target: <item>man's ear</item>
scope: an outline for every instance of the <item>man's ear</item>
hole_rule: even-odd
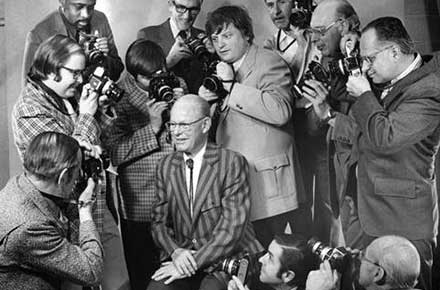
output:
[[[383,268],[381,267],[377,267],[377,270],[373,278],[374,283],[380,286],[385,285],[386,281],[386,274]]]
[[[208,133],[209,129],[211,128],[212,122],[211,118],[209,117],[208,116],[204,122],[204,124],[202,130],[203,133]]]
[[[286,284],[293,280],[295,277],[295,273],[293,271],[289,270],[287,271],[282,273],[281,278],[284,284]]]

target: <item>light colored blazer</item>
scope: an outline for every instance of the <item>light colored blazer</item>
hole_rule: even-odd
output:
[[[250,202],[246,160],[241,155],[213,144],[208,143],[203,159],[196,191],[195,190],[194,216],[191,220],[188,195],[185,177],[185,164],[182,152],[172,153],[161,160],[157,167],[156,190],[156,201],[153,206],[152,227],[152,235],[157,244],[163,251],[163,258],[168,258],[176,248],[183,248],[196,250],[194,257],[199,269],[208,267],[222,259],[245,251],[252,254],[262,251],[262,247],[255,237],[254,231],[249,219]]]
[[[236,81],[228,98],[225,102],[227,106],[220,116],[217,132],[217,142],[224,147],[239,152],[245,156],[250,166],[249,171],[251,190],[251,220],[257,220],[277,215],[297,208],[299,203],[305,199],[304,192],[295,143],[292,116],[294,100],[291,91],[292,80],[289,68],[286,63],[277,53],[251,45],[244,60],[236,74]]]
[[[67,238],[67,225],[60,220],[59,208],[52,202],[44,198],[41,194],[23,174],[12,178],[0,193],[0,289],[33,290],[59,290],[63,281],[70,281],[77,284],[90,286],[99,284],[102,277],[103,267],[103,250],[97,230],[93,221],[87,221],[80,224],[79,246],[73,245]]]

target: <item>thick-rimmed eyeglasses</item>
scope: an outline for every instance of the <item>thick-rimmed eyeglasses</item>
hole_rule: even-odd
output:
[[[167,125],[168,130],[173,131],[179,128],[184,131],[188,131],[192,126],[193,125],[201,121],[207,117],[205,116],[202,117],[194,121],[186,123],[181,122],[183,123],[168,122]]]
[[[380,264],[369,259],[365,257],[365,252],[363,251],[362,250],[359,254],[359,258],[361,261],[365,261],[366,262],[376,266],[382,269],[384,273],[384,275],[382,279],[386,279],[385,278],[387,274],[386,271]]]
[[[187,7],[183,5],[179,4],[178,4],[173,0],[171,0],[171,2],[175,8],[176,10],[179,14],[183,14],[189,11],[189,13],[195,15],[193,14],[197,14],[200,12],[200,8],[199,6],[193,7]]]
[[[317,28],[310,27],[308,30],[312,33],[318,34],[322,36],[323,36],[336,24],[340,21],[344,20],[342,19],[338,19],[328,25],[324,27],[315,27]]]
[[[71,73],[72,73],[74,79],[76,80],[81,76],[82,78],[84,71],[85,70],[77,70],[63,66],[60,67],[63,68],[70,72]]]
[[[393,45],[389,45],[367,56],[362,56],[361,59],[369,64],[372,64],[376,59],[379,54],[387,50],[388,49],[393,47]]]

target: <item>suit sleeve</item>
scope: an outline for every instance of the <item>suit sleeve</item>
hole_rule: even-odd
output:
[[[31,31],[27,34],[25,44],[23,61],[22,68],[22,87],[24,87],[26,83],[26,81],[27,75],[32,65],[34,56],[37,49],[41,43],[42,41],[40,37],[35,33],[35,32]]]
[[[404,147],[418,142],[423,139],[432,134],[434,130],[438,127],[440,118],[440,99],[437,88],[429,87],[420,92],[417,92],[418,96],[414,97],[415,92],[406,92],[406,99],[393,111],[385,111],[371,91],[364,93],[353,106],[353,115],[358,125],[365,137],[375,150],[385,153],[392,153],[400,150]]]
[[[109,71],[109,76],[112,80],[117,81],[119,78],[124,68],[124,66],[122,61],[118,54],[118,51],[115,44],[113,34],[110,26],[106,17],[104,15],[105,19],[105,32],[106,30],[105,36],[108,40],[109,52],[106,58],[107,64],[107,68]]]
[[[224,169],[228,171],[223,187],[223,196],[221,201],[222,209],[222,214],[213,231],[212,238],[203,245],[194,255],[198,268],[203,268],[208,266],[222,257],[229,256],[239,243],[243,235],[249,220],[250,201],[249,196],[250,189],[247,178],[248,174],[248,165],[244,157],[234,154],[230,157],[233,159],[222,166],[229,166]]]
[[[156,199],[152,208],[152,235],[155,242],[162,249],[170,256],[176,248],[180,248],[174,238],[174,232],[170,225],[170,202],[166,190],[166,177],[170,174],[166,169],[171,167],[165,161],[169,162],[169,158],[164,158],[158,165],[156,171]]]
[[[99,236],[93,221],[87,221],[80,224],[80,242],[79,246],[71,244],[63,235],[60,229],[54,225],[52,221],[38,221],[34,223],[23,225],[10,234],[9,241],[6,245],[7,252],[16,257],[20,264],[40,272],[48,273],[60,278],[84,285],[95,285],[99,284],[102,278],[103,266],[103,249],[100,241]]]
[[[109,139],[112,155],[112,160],[115,166],[118,166],[131,161],[142,156],[159,149],[159,141],[154,132],[151,125],[149,123],[143,127],[136,130],[132,128],[130,120],[131,120],[130,115],[132,115],[135,110],[128,103],[121,103],[117,105],[117,117],[114,123]]]
[[[257,81],[257,87],[254,87],[239,83],[235,83],[232,89],[228,103],[230,108],[239,112],[257,119],[263,122],[279,126],[286,124],[292,116],[293,98],[291,94],[291,76],[290,71],[286,63],[277,55],[274,52],[271,57],[265,58],[262,63],[256,62],[262,68],[255,68],[255,73],[259,74]]]

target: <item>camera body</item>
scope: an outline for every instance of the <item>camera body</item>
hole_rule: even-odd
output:
[[[292,13],[289,19],[289,21],[291,25],[298,28],[303,29],[307,28],[310,24],[311,16],[314,9],[314,7],[312,1],[308,0],[302,0],[300,1],[295,1],[295,6],[292,10]]]
[[[351,253],[347,251],[344,247],[333,248],[326,246],[321,242],[313,238],[308,241],[308,245],[312,252],[318,256],[322,262],[326,260],[331,264],[332,269],[336,269],[339,273],[344,273],[350,264],[351,257]]]
[[[82,32],[80,32],[80,38],[79,42],[83,49],[87,57],[87,62],[90,64],[95,65],[104,63],[106,58],[103,52],[102,52],[97,48],[96,44],[97,36],[89,34]]]
[[[353,56],[350,56],[335,60],[329,62],[329,70],[332,75],[354,76],[358,76],[362,74],[361,65],[361,61],[357,54]]]
[[[110,101],[115,103],[119,102],[123,95],[124,94],[124,90],[118,87],[115,82],[113,82],[110,78],[106,76],[104,68],[101,66],[97,66],[94,70],[89,77],[88,83],[90,84],[91,88],[98,92],[99,95],[106,95]]]
[[[173,89],[181,86],[178,78],[173,74],[169,72],[159,71],[153,75],[153,77],[150,82],[149,86],[150,98],[154,99],[157,101],[164,101],[171,105],[174,101],[174,94]]]
[[[255,283],[258,278],[260,270],[260,265],[258,261],[258,257],[264,253],[260,253],[254,254],[245,253],[239,257],[228,257],[218,264],[216,270],[222,271],[232,276],[233,275],[237,276],[243,284],[251,285]]]
[[[218,96],[220,101],[221,100],[223,99],[227,96],[228,92],[224,89],[222,81],[217,75],[216,72],[216,67],[219,62],[220,61],[213,61],[209,66],[207,70],[207,76],[203,79],[202,84],[203,86]]]

